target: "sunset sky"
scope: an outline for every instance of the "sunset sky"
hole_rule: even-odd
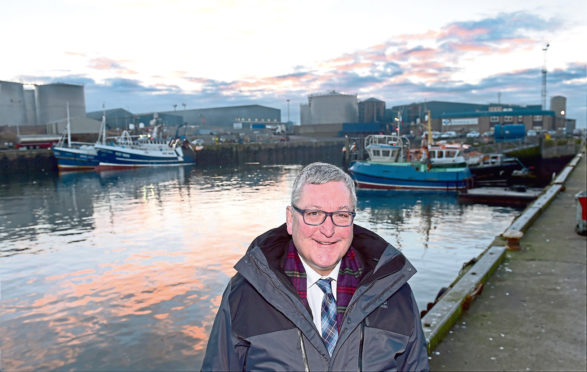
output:
[[[160,111],[187,109],[256,104],[282,109],[282,120],[287,120],[289,99],[290,120],[299,123],[299,104],[307,102],[307,95],[332,91],[357,95],[360,100],[374,97],[385,101],[387,106],[437,100],[486,104],[496,102],[529,105],[541,104],[541,73],[546,57],[548,105],[552,95],[567,96],[568,117],[576,119],[578,127],[585,127],[587,112],[587,0],[538,0],[533,2],[514,0],[472,1],[310,0],[170,0],[150,1],[128,0],[22,0],[18,1],[0,0],[0,30],[3,42],[0,63],[0,80],[37,84],[61,82],[85,85],[86,111],[122,107],[134,113]]]

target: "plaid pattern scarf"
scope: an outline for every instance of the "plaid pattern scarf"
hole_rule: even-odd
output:
[[[343,317],[349,303],[359,284],[364,272],[364,267],[358,258],[355,249],[351,246],[341,261],[340,269],[337,280],[337,327],[340,332]],[[284,271],[292,283],[304,305],[308,308],[307,295],[307,277],[302,262],[291,239],[288,245],[286,260],[284,267]]]

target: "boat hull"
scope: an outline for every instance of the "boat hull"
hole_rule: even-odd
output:
[[[491,166],[471,166],[470,169],[474,177],[478,180],[508,179],[512,175],[513,171],[518,170],[523,168],[519,163],[513,162],[503,164]]]
[[[173,148],[163,145],[156,147],[134,148],[122,146],[98,145],[96,147],[98,155],[99,163],[97,170],[137,168],[146,167],[175,166],[189,165],[195,163],[195,158],[192,153],[181,148]]]
[[[67,170],[79,170],[92,169],[98,166],[99,162],[96,150],[92,146],[88,146],[88,148],[78,148],[58,147],[54,146],[52,150],[57,162],[57,166],[60,171]]]
[[[401,189],[426,190],[464,190],[471,186],[472,182],[472,175],[468,168],[429,168],[424,164],[400,163],[387,164],[358,161],[351,164],[349,171],[356,183],[358,189],[384,190]]]

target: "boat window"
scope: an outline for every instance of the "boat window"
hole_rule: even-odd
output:
[[[456,153],[455,151],[447,151],[447,157],[455,157]]]
[[[380,156],[380,151],[378,150],[373,150],[373,155],[376,156]]]
[[[385,157],[389,157],[390,153],[390,151],[388,150],[382,150],[382,156]]]
[[[442,158],[444,157],[444,153],[441,151],[439,151],[436,156],[436,158]]]

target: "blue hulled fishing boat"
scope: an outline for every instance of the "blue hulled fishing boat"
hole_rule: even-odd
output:
[[[187,139],[182,139],[178,137],[177,132],[175,137],[168,142],[157,139],[157,134],[155,133],[152,138],[142,139],[134,139],[126,130],[121,135],[116,141],[105,144],[95,144],[98,155],[99,164],[97,170],[136,168],[147,167],[172,166],[178,166],[195,164],[196,158],[195,150]]]
[[[430,157],[426,148],[421,152],[421,156],[414,158],[410,156],[410,144],[408,138],[394,134],[392,135],[370,135],[365,138],[365,148],[370,159],[363,161],[356,161],[350,164],[349,171],[356,183],[358,189],[384,190],[399,189],[430,190],[459,190],[469,188],[472,183],[472,175],[467,166],[460,167],[452,165],[443,166],[439,164],[432,165]]]

